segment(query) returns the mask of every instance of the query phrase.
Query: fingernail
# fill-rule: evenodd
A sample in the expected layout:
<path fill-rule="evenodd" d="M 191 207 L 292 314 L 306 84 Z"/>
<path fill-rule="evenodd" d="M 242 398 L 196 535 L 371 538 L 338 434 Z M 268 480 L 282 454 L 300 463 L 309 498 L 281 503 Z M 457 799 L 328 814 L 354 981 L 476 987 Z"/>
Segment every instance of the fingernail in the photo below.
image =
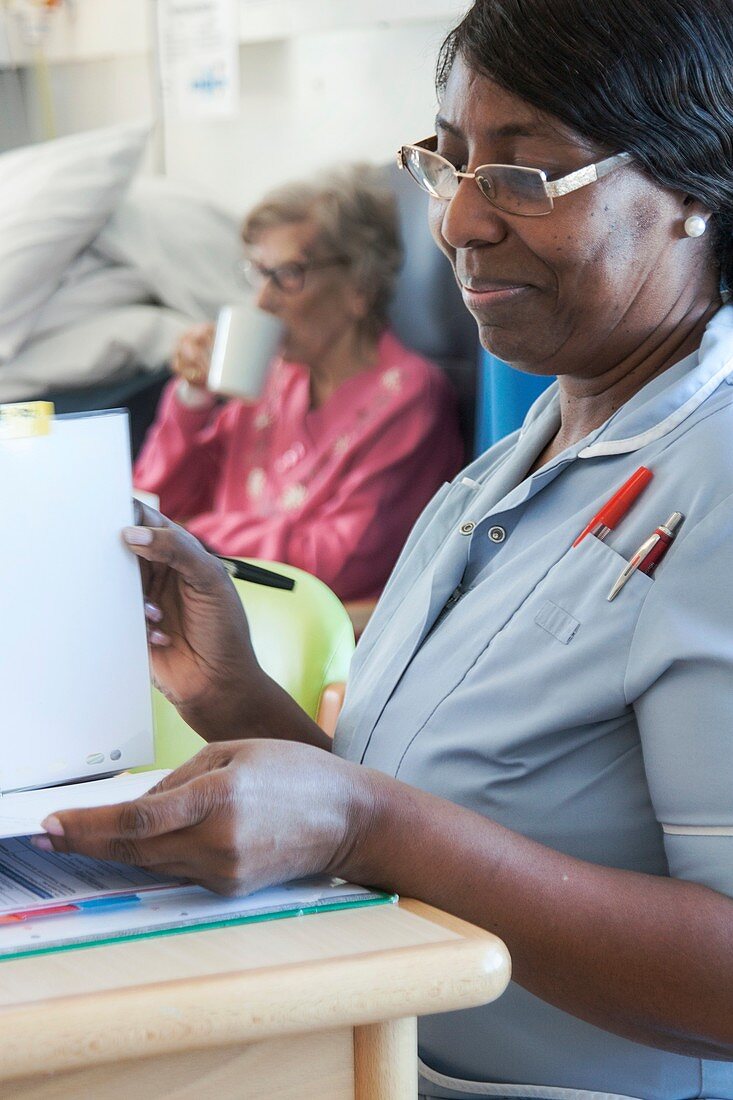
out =
<path fill-rule="evenodd" d="M 64 829 L 62 824 L 56 816 L 50 815 L 41 822 L 42 827 L 48 835 L 57 836 L 64 836 Z"/>
<path fill-rule="evenodd" d="M 145 601 L 145 613 L 148 619 L 154 622 L 159 622 L 162 620 L 163 616 L 162 612 L 158 606 L 150 602 Z"/>
<path fill-rule="evenodd" d="M 151 630 L 149 634 L 149 642 L 154 645 L 164 646 L 170 644 L 170 637 L 162 631 L 156 630 Z"/>
<path fill-rule="evenodd" d="M 152 541 L 153 537 L 153 533 L 150 528 L 137 526 L 139 527 L 127 527 L 123 529 L 123 537 L 126 542 L 131 545 L 149 545 Z"/>
<path fill-rule="evenodd" d="M 54 850 L 52 842 L 48 836 L 31 836 L 31 844 L 36 848 L 40 850 L 50 852 Z"/>

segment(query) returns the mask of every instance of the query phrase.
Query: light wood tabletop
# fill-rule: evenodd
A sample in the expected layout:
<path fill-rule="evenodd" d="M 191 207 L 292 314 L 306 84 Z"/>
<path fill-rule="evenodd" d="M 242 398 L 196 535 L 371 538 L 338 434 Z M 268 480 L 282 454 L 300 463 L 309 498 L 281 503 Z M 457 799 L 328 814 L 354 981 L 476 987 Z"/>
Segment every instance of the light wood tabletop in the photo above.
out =
<path fill-rule="evenodd" d="M 0 1095 L 5 1100 L 53 1100 L 70 1097 L 98 1100 L 191 1100 L 195 1097 L 342 1100 L 414 1100 L 417 1091 L 416 1016 L 485 1004 L 500 995 L 510 978 L 510 960 L 504 944 L 493 935 L 417 902 L 404 900 L 400 904 L 354 909 L 98 946 L 0 962 Z"/>

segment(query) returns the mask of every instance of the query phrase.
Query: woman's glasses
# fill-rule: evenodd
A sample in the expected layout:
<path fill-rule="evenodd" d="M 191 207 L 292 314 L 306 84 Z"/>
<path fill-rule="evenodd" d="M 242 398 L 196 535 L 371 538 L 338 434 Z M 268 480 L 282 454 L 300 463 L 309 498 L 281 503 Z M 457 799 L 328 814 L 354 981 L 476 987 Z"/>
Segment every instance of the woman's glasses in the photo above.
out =
<path fill-rule="evenodd" d="M 549 214 L 553 210 L 554 199 L 590 184 L 631 160 L 630 153 L 621 153 L 575 171 L 557 180 L 549 181 L 544 170 L 510 165 L 491 164 L 479 166 L 471 173 L 461 171 L 435 151 L 437 147 L 437 137 L 433 136 L 413 145 L 402 146 L 397 155 L 398 168 L 406 170 L 417 183 L 435 199 L 448 202 L 455 196 L 461 179 L 473 179 L 486 199 L 503 212 L 524 216 L 537 216 Z"/>
<path fill-rule="evenodd" d="M 296 294 L 303 290 L 308 272 L 336 265 L 344 265 L 349 262 L 343 257 L 333 257 L 328 259 L 298 262 L 294 261 L 273 267 L 268 267 L 252 259 L 246 259 L 237 263 L 237 271 L 246 282 L 255 290 L 259 290 L 268 279 L 284 294 Z"/>

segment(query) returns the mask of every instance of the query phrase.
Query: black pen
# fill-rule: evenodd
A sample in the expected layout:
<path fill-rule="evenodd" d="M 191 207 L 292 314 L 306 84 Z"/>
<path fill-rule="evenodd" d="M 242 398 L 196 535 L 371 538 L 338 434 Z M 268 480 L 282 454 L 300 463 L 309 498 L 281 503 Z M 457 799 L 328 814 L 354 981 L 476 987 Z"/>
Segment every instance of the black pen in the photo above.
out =
<path fill-rule="evenodd" d="M 295 580 L 271 570 L 239 560 L 220 555 L 215 555 L 221 561 L 229 575 L 233 578 L 274 588 L 291 591 L 295 586 Z"/>

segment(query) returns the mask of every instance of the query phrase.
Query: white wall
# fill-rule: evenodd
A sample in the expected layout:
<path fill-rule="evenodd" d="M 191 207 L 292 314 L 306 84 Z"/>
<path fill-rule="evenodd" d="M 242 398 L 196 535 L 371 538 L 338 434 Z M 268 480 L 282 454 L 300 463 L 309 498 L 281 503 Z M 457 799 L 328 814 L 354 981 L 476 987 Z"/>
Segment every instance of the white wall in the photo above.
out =
<path fill-rule="evenodd" d="M 47 70 L 56 136 L 102 127 L 113 123 L 154 117 L 156 113 L 154 102 L 154 84 L 150 57 L 142 54 L 73 63 L 67 62 L 50 65 Z M 39 85 L 39 74 L 32 68 L 20 70 L 23 85 L 30 139 L 36 140 L 46 136 L 47 127 L 42 106 L 43 98 Z M 152 138 L 146 168 L 151 171 L 157 170 L 160 163 L 157 136 Z"/>
<path fill-rule="evenodd" d="M 241 46 L 241 113 L 237 119 L 194 121 L 168 120 L 158 147 L 152 149 L 150 166 L 157 162 L 169 175 L 204 186 L 239 214 L 271 185 L 341 160 L 362 159 L 383 162 L 392 159 L 399 144 L 428 135 L 436 108 L 432 74 L 438 45 L 453 19 L 433 19 L 395 25 L 321 31 Z M 58 134 L 62 134 L 156 113 L 155 83 L 149 55 L 129 55 L 51 65 L 50 74 Z M 23 80 L 29 125 L 38 132 L 40 113 L 33 72 L 26 70 Z"/>
<path fill-rule="evenodd" d="M 172 175 L 205 183 L 213 180 L 228 203 L 243 209 L 272 184 L 342 160 L 364 159 L 382 162 L 393 158 L 399 144 L 429 134 L 435 110 L 433 71 L 435 52 L 445 30 L 444 25 L 413 25 L 396 28 L 329 32 L 258 45 L 241 47 L 241 116 L 237 121 L 171 122 L 166 127 L 166 170 Z"/>

